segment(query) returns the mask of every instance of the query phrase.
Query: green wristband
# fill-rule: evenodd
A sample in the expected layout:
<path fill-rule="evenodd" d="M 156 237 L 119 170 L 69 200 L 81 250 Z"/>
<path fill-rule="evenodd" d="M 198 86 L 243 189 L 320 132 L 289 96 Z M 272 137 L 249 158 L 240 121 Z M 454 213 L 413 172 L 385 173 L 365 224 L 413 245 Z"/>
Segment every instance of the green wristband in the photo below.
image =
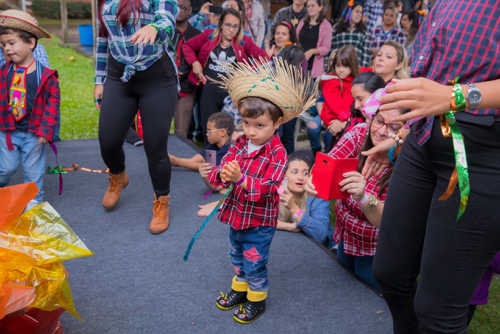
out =
<path fill-rule="evenodd" d="M 464 111 L 466 106 L 466 101 L 464 93 L 462 88 L 460 84 L 456 83 L 453 87 L 453 94 L 455 105 L 455 111 L 458 112 Z"/>

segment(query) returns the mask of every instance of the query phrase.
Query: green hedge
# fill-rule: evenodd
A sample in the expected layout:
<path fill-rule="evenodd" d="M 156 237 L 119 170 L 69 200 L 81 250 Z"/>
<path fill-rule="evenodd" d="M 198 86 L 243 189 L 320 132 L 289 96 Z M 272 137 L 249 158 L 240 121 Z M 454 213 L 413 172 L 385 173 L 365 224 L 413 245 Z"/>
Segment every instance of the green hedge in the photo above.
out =
<path fill-rule="evenodd" d="M 32 0 L 32 9 L 34 14 L 39 17 L 56 19 L 60 19 L 60 2 L 51 0 Z M 87 19 L 91 18 L 91 4 L 82 2 L 68 2 L 68 18 L 73 19 Z"/>

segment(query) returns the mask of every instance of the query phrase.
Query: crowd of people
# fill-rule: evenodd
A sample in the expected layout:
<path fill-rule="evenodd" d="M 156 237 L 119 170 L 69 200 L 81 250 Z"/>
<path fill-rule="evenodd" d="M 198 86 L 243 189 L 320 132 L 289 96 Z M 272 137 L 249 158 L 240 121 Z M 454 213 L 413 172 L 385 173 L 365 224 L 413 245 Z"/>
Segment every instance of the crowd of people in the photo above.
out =
<path fill-rule="evenodd" d="M 219 219 L 230 226 L 231 261 L 235 272 L 229 292 L 217 297 L 216 306 L 223 310 L 237 308 L 233 316 L 240 323 L 250 323 L 265 311 L 268 283 L 266 266 L 275 229 L 306 234 L 335 254 L 342 265 L 385 298 L 393 316 L 395 333 L 465 333 L 476 305 L 485 302 L 492 274 L 499 271 L 500 232 L 495 209 L 500 196 L 494 185 L 500 183 L 497 163 L 500 102 L 498 95 L 500 72 L 497 18 L 500 10 L 495 1 L 402 1 L 386 0 L 346 1 L 342 11 L 328 13 L 325 0 L 297 0 L 277 11 L 271 21 L 268 6 L 256 0 L 226 0 L 218 6 L 205 2 L 195 14 L 190 0 L 100 0 L 94 99 L 99 115 L 99 141 L 102 158 L 109 169 L 109 185 L 101 202 L 107 210 L 114 209 L 128 183 L 122 145 L 136 114 L 140 111 L 144 146 L 155 197 L 150 229 L 155 235 L 169 228 L 171 164 L 197 170 L 209 189 L 225 194 L 223 203 L 200 205 L 199 215 L 206 216 L 219 209 Z M 43 60 L 37 40 L 48 35 L 30 15 L 17 11 L 0 14 L 0 42 L 6 62 L 2 68 L 0 118 L 0 186 L 6 185 L 21 160 L 26 181 L 35 181 L 42 190 L 46 142 L 52 142 L 58 125 L 59 93 L 56 75 Z M 310 172 L 317 152 L 322 151 L 334 159 L 359 158 L 357 169 L 343 174 L 339 187 L 349 196 L 335 201 L 333 213 L 329 201 L 319 198 Z M 204 143 L 203 151 L 187 159 L 168 154 L 167 143 L 172 118 L 175 123 L 175 135 Z M 311 150 L 294 150 L 297 119 L 305 125 Z M 463 23 L 468 25 L 464 37 L 458 31 Z M 477 20 L 464 22 L 465 11 Z M 42 191 L 32 205 L 44 199 Z M 448 85 L 448 80 L 457 78 L 461 81 Z"/>

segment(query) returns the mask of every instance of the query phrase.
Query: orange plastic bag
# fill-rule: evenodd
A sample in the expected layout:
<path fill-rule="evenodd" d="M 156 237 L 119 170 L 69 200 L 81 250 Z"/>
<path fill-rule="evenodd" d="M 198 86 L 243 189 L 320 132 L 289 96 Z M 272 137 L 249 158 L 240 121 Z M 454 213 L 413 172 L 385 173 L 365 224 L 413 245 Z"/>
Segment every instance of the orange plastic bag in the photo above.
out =
<path fill-rule="evenodd" d="M 18 217 L 14 217 L 35 195 L 32 184 L 26 184 L 1 189 L 16 188 L 9 191 L 0 192 L 0 211 L 5 213 L 0 221 L 0 287 L 3 287 L 5 303 L 0 303 L 0 316 L 14 312 L 27 306 L 25 301 L 29 300 L 30 289 L 34 290 L 34 298 L 28 306 L 48 311 L 63 308 L 76 317 L 80 318 L 75 308 L 66 272 L 62 262 L 71 259 L 92 255 L 92 253 L 64 221 L 53 207 L 45 201 Z M 14 287 L 9 290 L 5 287 Z"/>

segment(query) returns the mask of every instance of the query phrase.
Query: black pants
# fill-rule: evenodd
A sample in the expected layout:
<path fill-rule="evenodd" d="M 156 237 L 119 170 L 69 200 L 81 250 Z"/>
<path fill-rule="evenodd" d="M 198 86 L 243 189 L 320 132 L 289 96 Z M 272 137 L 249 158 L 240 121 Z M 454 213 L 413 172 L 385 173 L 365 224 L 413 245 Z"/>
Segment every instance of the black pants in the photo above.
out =
<path fill-rule="evenodd" d="M 417 143 L 413 131 L 409 135 L 395 166 L 388 190 L 373 268 L 375 276 L 392 313 L 395 333 L 466 333 L 467 329 L 469 302 L 483 274 L 500 247 L 500 124 L 490 117 L 490 121 L 482 125 L 474 124 L 472 120 L 458 122 L 464 138 L 469 168 L 471 190 L 468 205 L 463 217 L 457 223 L 456 218 L 459 202 L 458 186 L 451 198 L 443 202 L 437 199 L 445 190 L 454 167 L 453 151 L 451 138 L 443 138 L 438 121 L 435 119 L 430 140 L 421 147 Z"/>
<path fill-rule="evenodd" d="M 222 110 L 224 98 L 228 95 L 227 91 L 211 81 L 207 81 L 207 83 L 203 86 L 202 90 L 199 104 L 200 116 L 201 125 L 205 142 L 207 142 L 206 136 L 207 122 L 209 117 L 213 114 Z"/>
<path fill-rule="evenodd" d="M 102 158 L 112 174 L 120 173 L 125 170 L 125 159 L 122 146 L 128 130 L 138 110 L 140 109 L 143 129 L 144 147 L 148 161 L 149 171 L 156 196 L 168 195 L 170 191 L 171 166 L 167 151 L 167 142 L 172 118 L 177 100 L 177 83 L 170 60 L 166 55 L 145 71 L 137 71 L 128 83 L 121 82 L 119 78 L 124 68 L 111 58 L 108 64 L 108 74 L 104 88 L 103 99 L 99 121 L 99 140 Z"/>

